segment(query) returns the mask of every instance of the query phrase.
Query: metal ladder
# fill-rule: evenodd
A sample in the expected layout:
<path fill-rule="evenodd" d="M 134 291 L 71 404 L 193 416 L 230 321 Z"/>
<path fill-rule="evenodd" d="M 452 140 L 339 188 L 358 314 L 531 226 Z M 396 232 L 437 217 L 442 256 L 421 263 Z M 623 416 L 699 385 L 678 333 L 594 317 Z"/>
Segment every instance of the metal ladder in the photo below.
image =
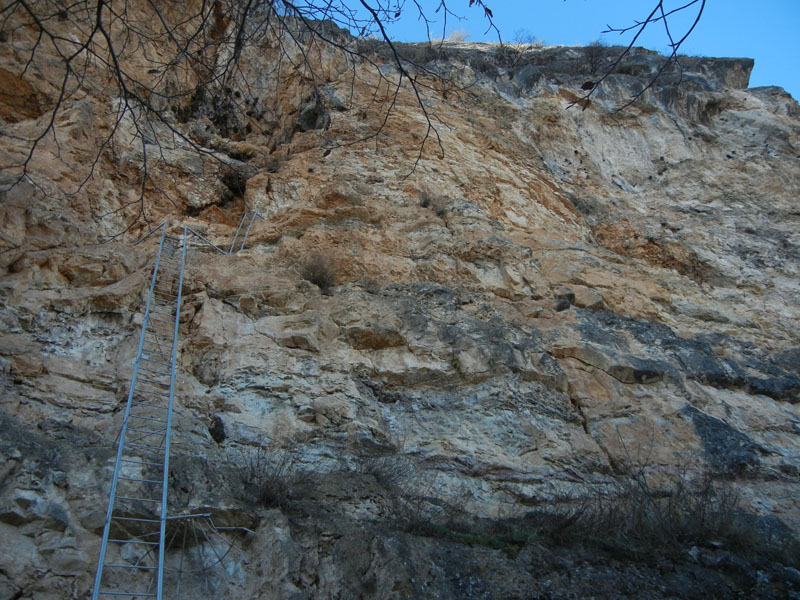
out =
<path fill-rule="evenodd" d="M 232 254 L 244 249 L 245 244 L 251 228 L 257 218 L 264 220 L 264 217 L 255 210 L 251 213 L 243 212 L 241 219 L 235 233 L 229 250 L 226 254 Z M 237 250 L 235 247 L 237 243 L 238 237 L 241 229 L 250 214 L 250 221 L 244 232 L 240 247 Z"/>
<path fill-rule="evenodd" d="M 169 466 L 169 454 L 181 296 L 187 245 L 187 227 L 180 237 L 168 235 L 166 221 L 161 227 L 161 236 L 152 276 L 131 383 L 122 425 L 92 599 L 125 597 L 133 599 L 154 598 L 161 600 L 163 588 Z"/>

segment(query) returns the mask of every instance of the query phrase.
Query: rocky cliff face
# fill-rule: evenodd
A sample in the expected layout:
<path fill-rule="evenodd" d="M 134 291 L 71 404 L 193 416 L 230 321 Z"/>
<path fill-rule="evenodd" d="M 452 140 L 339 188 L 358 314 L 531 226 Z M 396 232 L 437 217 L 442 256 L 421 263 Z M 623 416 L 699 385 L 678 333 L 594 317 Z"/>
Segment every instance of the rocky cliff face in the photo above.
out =
<path fill-rule="evenodd" d="M 170 506 L 174 514 L 211 513 L 217 526 L 243 527 L 174 546 L 170 552 L 202 566 L 180 578 L 187 598 L 476 598 L 661 597 L 785 597 L 800 586 L 788 559 L 744 558 L 726 547 L 688 543 L 677 558 L 619 557 L 576 543 L 541 541 L 524 520 L 612 492 L 633 472 L 682 481 L 710 474 L 738 495 L 738 508 L 783 545 L 800 529 L 800 345 L 798 299 L 800 288 L 800 107 L 781 88 L 746 88 L 752 60 L 688 59 L 622 113 L 612 110 L 641 88 L 663 59 L 639 50 L 584 103 L 580 86 L 593 78 L 613 49 L 526 48 L 447 44 L 442 55 L 419 46 L 415 73 L 442 144 L 428 140 L 417 158 L 427 128 L 411 89 L 403 88 L 377 139 L 352 145 L 385 119 L 385 89 L 365 63 L 350 71 L 333 53 L 316 56 L 325 80 L 312 101 L 291 78 L 274 95 L 255 98 L 260 130 L 218 119 L 211 103 L 175 108 L 177 124 L 219 161 L 176 140 L 138 145 L 128 121 L 96 165 L 94 178 L 74 192 L 106 133 L 116 100 L 99 92 L 73 97 L 56 125 L 61 144 L 43 139 L 30 180 L 2 189 L 0 381 L 1 390 L 0 598 L 84 598 L 91 587 L 118 434 L 155 246 L 130 244 L 146 229 L 144 221 L 111 242 L 98 243 L 124 227 L 132 212 L 112 212 L 134 201 L 142 149 L 160 147 L 145 200 L 150 223 L 188 224 L 225 248 L 242 210 L 260 211 L 243 252 L 225 257 L 198 243 L 188 260 L 181 328 Z M 27 136 L 49 116 L 27 101 L 24 110 L 5 107 L 3 132 Z M 46 108 L 53 94 L 44 62 L 16 87 Z M 315 254 L 335 273 L 335 286 L 323 290 L 303 277 Z M 1 50 L 5 77 L 16 78 L 21 66 L 10 42 Z M 372 56 L 389 80 L 398 73 L 379 45 Z M 27 148 L 17 138 L 4 138 L 5 163 Z M 248 56 L 247 69 L 267 71 L 268 54 Z M 205 560 L 222 547 L 222 560 Z M 239 168 L 233 179 L 222 163 Z M 449 76 L 445 86 L 431 72 Z"/>

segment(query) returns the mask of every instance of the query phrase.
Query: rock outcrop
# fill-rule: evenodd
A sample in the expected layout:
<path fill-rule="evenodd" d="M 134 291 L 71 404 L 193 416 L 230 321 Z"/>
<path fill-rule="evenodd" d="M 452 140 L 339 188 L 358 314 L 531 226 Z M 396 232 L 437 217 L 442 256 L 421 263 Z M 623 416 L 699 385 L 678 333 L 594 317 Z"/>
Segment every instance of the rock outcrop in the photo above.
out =
<path fill-rule="evenodd" d="M 67 146 L 43 139 L 26 180 L 4 179 L 0 207 L 0 458 L 0 598 L 84 598 L 90 587 L 154 246 L 130 244 L 147 228 L 144 220 L 110 242 L 139 208 L 137 171 L 143 148 L 163 144 L 142 204 L 149 222 L 185 223 L 227 248 L 242 210 L 261 212 L 243 251 L 224 257 L 199 244 L 189 256 L 182 315 L 170 506 L 177 513 L 212 513 L 218 526 L 248 528 L 219 534 L 237 545 L 220 564 L 183 578 L 182 589 L 197 598 L 499 598 L 636 597 L 779 597 L 800 591 L 800 576 L 788 562 L 750 562 L 718 546 L 692 547 L 668 566 L 542 545 L 419 525 L 458 515 L 481 523 L 501 521 L 520 531 L 531 512 L 552 510 L 609 492 L 633 465 L 651 474 L 713 475 L 728 482 L 754 523 L 786 541 L 800 532 L 800 307 L 800 107 L 780 88 L 747 88 L 751 59 L 688 59 L 622 112 L 613 112 L 656 72 L 663 57 L 640 49 L 585 102 L 581 90 L 615 49 L 531 48 L 446 44 L 439 53 L 419 45 L 413 71 L 444 151 L 431 139 L 412 90 L 402 88 L 377 139 L 352 145 L 384 121 L 387 106 L 370 100 L 381 87 L 369 65 L 356 65 L 356 79 L 334 52 L 316 57 L 325 76 L 317 96 L 306 96 L 296 82 L 274 97 L 257 133 L 214 118 L 195 98 L 195 112 L 176 111 L 176 122 L 207 155 L 178 140 L 138 142 L 132 123 L 122 122 L 115 147 L 102 149 L 93 178 L 81 186 L 81 168 L 96 157 L 116 100 L 99 92 L 71 98 L 55 130 Z M 45 64 L 0 95 L 5 163 L 25 154 L 24 138 L 41 127 L 53 94 Z M 337 278 L 328 294 L 301 277 L 303 264 L 320 253 Z M 3 47 L 0 74 L 7 81 L 21 73 L 18 55 Z M 378 44 L 372 56 L 390 81 L 397 70 Z M 186 551 L 200 563 L 216 542 L 208 540 Z M 252 54 L 246 67 L 258 74 L 272 55 Z M 25 99 L 23 107 L 4 100 L 9 93 Z"/>

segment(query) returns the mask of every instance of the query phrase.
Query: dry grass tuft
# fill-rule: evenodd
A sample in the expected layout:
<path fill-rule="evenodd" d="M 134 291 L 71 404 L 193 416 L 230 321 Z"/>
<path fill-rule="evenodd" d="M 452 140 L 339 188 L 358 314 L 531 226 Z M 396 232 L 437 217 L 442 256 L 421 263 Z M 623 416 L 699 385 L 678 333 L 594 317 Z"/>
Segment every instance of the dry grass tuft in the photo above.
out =
<path fill-rule="evenodd" d="M 319 252 L 309 257 L 303 264 L 300 269 L 300 275 L 305 279 L 317 286 L 324 293 L 328 293 L 335 284 L 336 279 L 335 272 L 328 258 Z"/>

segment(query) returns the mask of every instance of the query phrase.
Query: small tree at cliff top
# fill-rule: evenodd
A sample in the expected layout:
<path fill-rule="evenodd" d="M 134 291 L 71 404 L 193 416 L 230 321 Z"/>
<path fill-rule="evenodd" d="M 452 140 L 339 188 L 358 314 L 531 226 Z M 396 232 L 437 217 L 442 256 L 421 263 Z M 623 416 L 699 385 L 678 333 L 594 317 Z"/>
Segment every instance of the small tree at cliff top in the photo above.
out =
<path fill-rule="evenodd" d="M 0 59 L 15 72 L 0 68 L 12 89 L 0 90 L 0 135 L 24 142 L 26 150 L 22 156 L 6 155 L 0 169 L 13 174 L 17 181 L 34 179 L 37 152 L 46 139 L 59 145 L 58 122 L 64 111 L 89 94 L 116 99 L 94 161 L 86 169 L 78 190 L 92 177 L 122 129 L 140 145 L 139 197 L 115 211 L 127 211 L 129 225 L 146 218 L 145 193 L 153 185 L 148 165 L 166 135 L 216 161 L 216 156 L 183 125 L 196 117 L 207 117 L 222 137 L 245 135 L 263 128 L 255 91 L 274 84 L 276 94 L 289 77 L 306 87 L 305 105 L 321 104 L 320 90 L 327 78 L 319 69 L 319 57 L 328 51 L 341 55 L 354 81 L 358 76 L 357 65 L 368 65 L 376 75 L 375 95 L 383 104 L 384 119 L 357 142 L 379 137 L 404 87 L 412 92 L 427 127 L 419 147 L 418 161 L 427 143 L 433 142 L 443 152 L 436 119 L 421 96 L 424 88 L 441 89 L 448 78 L 427 61 L 440 50 L 431 40 L 445 38 L 448 18 L 459 18 L 451 9 L 456 0 L 426 3 L 421 0 L 187 0 L 182 2 L 149 0 L 7 0 L 0 7 Z M 604 78 L 611 74 L 648 25 L 662 25 L 675 55 L 694 26 L 675 40 L 668 22 L 676 12 L 697 9 L 696 23 L 703 11 L 705 0 L 688 0 L 672 10 L 653 0 L 654 8 L 631 27 L 608 30 L 635 33 L 628 48 L 585 95 L 590 97 Z M 423 54 L 393 43 L 387 28 L 409 12 L 418 17 L 430 48 Z M 253 73 L 246 64 L 249 53 L 269 50 L 276 56 L 270 74 Z M 502 44 L 492 10 L 484 0 L 459 0 L 459 9 L 478 11 Z M 48 73 L 49 90 L 38 95 L 28 90 L 26 78 L 36 73 Z M 12 121 L 38 116 L 35 133 L 19 133 Z M 432 31 L 435 16 L 441 25 L 441 34 Z M 394 69 L 381 68 L 387 56 Z"/>

